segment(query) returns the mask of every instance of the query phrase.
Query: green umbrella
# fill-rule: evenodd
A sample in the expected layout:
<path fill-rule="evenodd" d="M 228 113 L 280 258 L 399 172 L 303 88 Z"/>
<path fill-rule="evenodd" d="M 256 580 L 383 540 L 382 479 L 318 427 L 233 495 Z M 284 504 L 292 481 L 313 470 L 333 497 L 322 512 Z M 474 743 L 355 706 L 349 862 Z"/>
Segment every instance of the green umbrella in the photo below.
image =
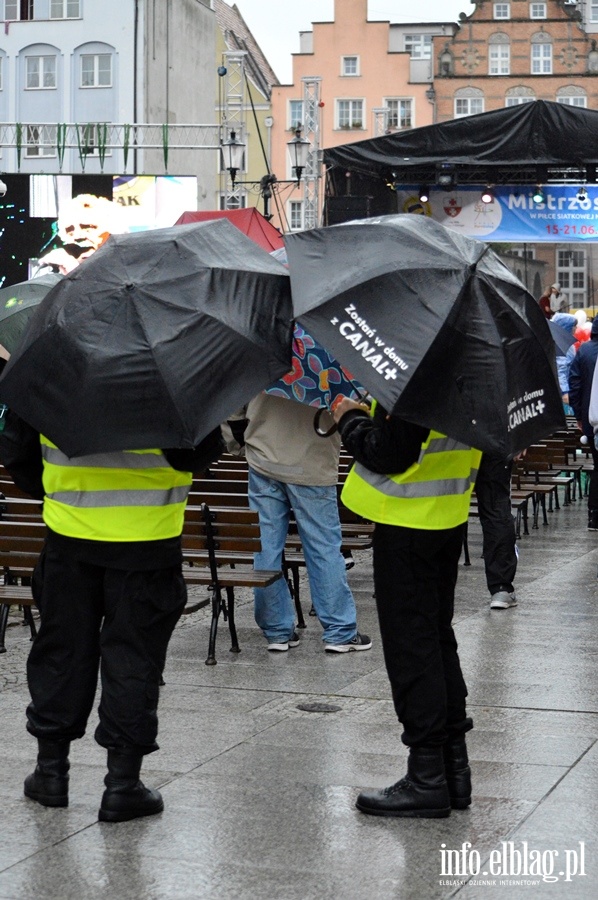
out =
<path fill-rule="evenodd" d="M 63 276 L 55 274 L 47 274 L 36 278 L 4 288 L 0 290 L 0 344 L 4 346 L 9 353 L 14 352 L 28 323 L 40 302 L 55 284 L 62 280 Z"/>

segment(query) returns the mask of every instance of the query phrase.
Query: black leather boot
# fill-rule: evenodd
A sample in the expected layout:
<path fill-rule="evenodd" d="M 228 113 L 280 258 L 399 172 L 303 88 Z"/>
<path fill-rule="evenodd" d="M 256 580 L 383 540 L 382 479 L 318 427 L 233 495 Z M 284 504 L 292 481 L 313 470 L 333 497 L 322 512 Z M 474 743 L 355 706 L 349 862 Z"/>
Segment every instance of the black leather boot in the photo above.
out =
<path fill-rule="evenodd" d="M 448 740 L 444 747 L 444 758 L 445 770 L 452 809 L 466 809 L 471 803 L 471 775 L 465 738 L 464 735 Z"/>
<path fill-rule="evenodd" d="M 101 822 L 119 822 L 128 821 L 136 818 L 160 813 L 164 807 L 162 797 L 158 791 L 147 788 L 139 779 L 142 757 L 128 755 L 112 750 L 108 750 L 108 772 L 104 780 L 106 788 L 103 795 L 98 817 Z"/>
<path fill-rule="evenodd" d="M 356 805 L 359 810 L 367 814 L 390 817 L 442 818 L 450 815 L 451 809 L 448 788 L 445 776 L 442 747 L 419 747 L 410 749 L 407 775 L 391 787 L 380 790 L 363 791 L 359 794 Z"/>
<path fill-rule="evenodd" d="M 51 741 L 44 739 L 38 739 L 38 751 L 37 764 L 34 772 L 25 778 L 24 787 L 24 795 L 46 807 L 68 807 L 69 757 L 70 741 Z"/>

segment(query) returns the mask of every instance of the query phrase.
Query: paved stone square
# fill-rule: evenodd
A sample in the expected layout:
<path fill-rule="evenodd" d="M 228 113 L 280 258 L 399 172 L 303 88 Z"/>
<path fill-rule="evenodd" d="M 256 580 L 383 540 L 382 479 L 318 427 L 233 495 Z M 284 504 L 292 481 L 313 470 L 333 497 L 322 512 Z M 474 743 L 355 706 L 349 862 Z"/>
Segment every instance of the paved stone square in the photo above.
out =
<path fill-rule="evenodd" d="M 455 623 L 475 727 L 468 739 L 474 780 L 474 805 L 443 820 L 389 820 L 361 815 L 353 806 L 360 787 L 389 785 L 404 774 L 407 751 L 401 744 L 384 668 L 373 599 L 370 552 L 359 553 L 349 576 L 358 606 L 359 628 L 375 638 L 371 652 L 324 654 L 318 620 L 308 616 L 309 592 L 304 578 L 302 586 L 307 626 L 297 649 L 271 655 L 253 620 L 250 593 L 238 594 L 237 621 L 242 653 L 230 654 L 226 624 L 220 623 L 216 667 L 205 666 L 210 614 L 206 609 L 182 619 L 171 642 L 160 706 L 160 751 L 148 758 L 142 774 L 147 783 L 162 790 L 166 809 L 160 816 L 114 825 L 96 822 L 105 768 L 105 752 L 94 743 L 95 711 L 87 735 L 73 746 L 69 809 L 48 810 L 22 797 L 22 781 L 34 765 L 36 743 L 25 731 L 27 630 L 13 614 L 7 634 L 7 653 L 0 657 L 0 900 L 367 900 L 510 897 L 595 898 L 598 894 L 597 828 L 598 810 L 597 596 L 598 534 L 587 531 L 585 499 L 549 513 L 549 523 L 521 538 L 516 609 L 490 612 L 483 570 L 479 524 L 470 525 L 471 567 L 460 567 Z M 299 708 L 308 702 L 340 707 L 334 712 L 308 712 Z"/>

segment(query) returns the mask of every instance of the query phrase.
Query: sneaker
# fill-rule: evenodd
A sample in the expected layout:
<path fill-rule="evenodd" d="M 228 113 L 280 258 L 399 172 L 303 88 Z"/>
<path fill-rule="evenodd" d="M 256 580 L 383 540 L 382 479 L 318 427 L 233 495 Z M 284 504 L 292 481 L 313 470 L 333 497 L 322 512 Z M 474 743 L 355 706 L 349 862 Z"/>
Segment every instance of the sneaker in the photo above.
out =
<path fill-rule="evenodd" d="M 517 601 L 515 592 L 510 593 L 506 591 L 500 591 L 492 595 L 490 605 L 490 609 L 505 609 L 517 606 Z"/>
<path fill-rule="evenodd" d="M 328 643 L 324 645 L 326 652 L 343 653 L 351 651 L 360 651 L 369 650 L 372 646 L 372 642 L 369 636 L 357 633 L 353 639 L 347 643 L 337 644 L 332 644 Z"/>
<path fill-rule="evenodd" d="M 598 510 L 589 510 L 588 515 L 588 530 L 593 531 L 598 531 Z"/>
<path fill-rule="evenodd" d="M 353 568 L 355 564 L 352 554 L 349 550 L 348 552 L 344 553 L 343 552 L 345 567 L 347 571 Z"/>
<path fill-rule="evenodd" d="M 296 647 L 299 643 L 299 634 L 295 630 L 288 640 L 289 641 L 281 642 L 268 643 L 268 651 L 275 652 L 284 652 L 288 651 L 289 647 Z"/>

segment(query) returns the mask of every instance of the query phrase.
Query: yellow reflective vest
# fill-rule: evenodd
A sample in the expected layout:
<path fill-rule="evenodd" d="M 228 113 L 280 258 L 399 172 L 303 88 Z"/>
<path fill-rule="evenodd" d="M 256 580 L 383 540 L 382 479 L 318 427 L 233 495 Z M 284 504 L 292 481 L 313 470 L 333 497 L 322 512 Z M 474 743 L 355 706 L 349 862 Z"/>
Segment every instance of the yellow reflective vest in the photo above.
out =
<path fill-rule="evenodd" d="M 69 458 L 42 434 L 40 438 L 43 461 L 43 482 L 45 493 L 43 512 L 44 522 L 55 532 L 73 538 L 112 542 L 160 540 L 179 536 L 182 531 L 185 506 L 192 481 L 192 473 L 175 470 L 169 464 L 161 450 L 153 449 L 96 454 Z"/>
<path fill-rule="evenodd" d="M 349 509 L 374 522 L 418 529 L 437 530 L 453 528 L 465 522 L 468 518 L 471 494 L 474 486 L 482 453 L 434 431 L 430 431 L 427 439 L 422 445 L 418 460 L 403 473 L 391 475 L 376 474 L 357 462 L 350 472 L 342 491 L 341 500 Z"/>

